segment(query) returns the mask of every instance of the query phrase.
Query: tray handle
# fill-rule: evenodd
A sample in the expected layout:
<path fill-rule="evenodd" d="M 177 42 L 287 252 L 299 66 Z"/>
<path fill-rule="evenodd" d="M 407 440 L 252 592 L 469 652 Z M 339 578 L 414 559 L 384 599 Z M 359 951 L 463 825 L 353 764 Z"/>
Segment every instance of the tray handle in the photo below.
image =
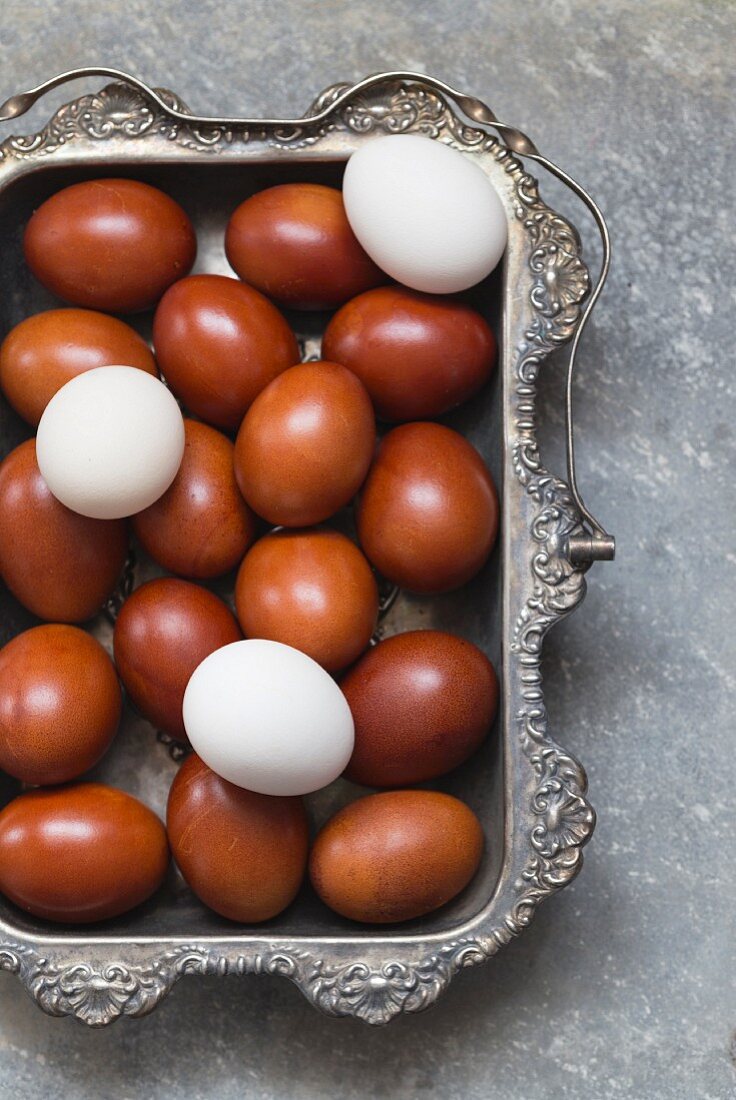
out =
<path fill-rule="evenodd" d="M 542 154 L 528 136 L 519 130 L 498 120 L 489 106 L 478 99 L 458 91 L 439 79 L 418 73 L 395 71 L 374 74 L 346 88 L 320 111 L 298 119 L 273 119 L 227 118 L 193 114 L 168 104 L 158 91 L 132 75 L 111 67 L 99 66 L 73 69 L 55 76 L 33 88 L 10 97 L 0 107 L 0 123 L 24 115 L 47 92 L 73 80 L 98 76 L 108 77 L 132 86 L 155 103 L 161 112 L 175 120 L 200 127 L 254 127 L 286 129 L 316 124 L 326 120 L 355 97 L 379 84 L 390 81 L 405 81 L 422 84 L 453 100 L 468 118 L 481 125 L 494 129 L 511 152 L 540 164 L 565 185 L 582 201 L 593 218 L 601 238 L 603 256 L 598 276 L 581 316 L 572 341 L 567 367 L 565 399 L 567 471 L 570 491 L 585 526 L 582 533 L 570 537 L 568 551 L 572 563 L 583 568 L 598 560 L 613 560 L 615 553 L 615 540 L 585 505 L 578 486 L 576 472 L 573 403 L 573 385 L 580 341 L 587 322 L 600 296 L 610 269 L 611 247 L 607 225 L 600 209 L 588 192 L 571 176 Z"/>
<path fill-rule="evenodd" d="M 508 148 L 516 154 L 539 163 L 564 184 L 582 201 L 593 218 L 600 235 L 602 247 L 602 260 L 597 279 L 582 313 L 572 341 L 566 372 L 565 407 L 567 468 L 570 492 L 581 515 L 590 530 L 578 535 L 571 536 L 568 542 L 568 551 L 572 565 L 589 566 L 593 561 L 613 560 L 615 556 L 615 538 L 607 532 L 586 506 L 578 487 L 576 472 L 573 401 L 573 385 L 580 341 L 587 322 L 601 294 L 610 270 L 611 256 L 610 234 L 602 212 L 590 194 L 571 176 L 541 153 L 526 134 L 498 120 L 492 110 L 480 100 L 444 86 L 445 93 L 451 96 L 467 116 L 474 121 L 491 127 L 497 131 Z M 437 84 L 432 78 L 424 78 L 429 82 Z"/>

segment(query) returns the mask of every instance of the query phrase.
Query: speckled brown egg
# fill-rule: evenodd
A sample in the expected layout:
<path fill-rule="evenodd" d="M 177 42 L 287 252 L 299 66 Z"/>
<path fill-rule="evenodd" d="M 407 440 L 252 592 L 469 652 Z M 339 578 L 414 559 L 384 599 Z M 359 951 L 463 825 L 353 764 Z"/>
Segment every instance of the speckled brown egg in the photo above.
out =
<path fill-rule="evenodd" d="M 196 255 L 196 240 L 191 221 L 180 205 L 162 191 L 145 183 L 128 179 L 108 178 L 76 183 L 54 194 L 35 211 L 26 227 L 23 244 L 26 261 L 34 275 L 50 291 L 71 304 L 111 312 L 132 312 L 152 307 L 170 285 L 190 272 Z"/>
<path fill-rule="evenodd" d="M 349 224 L 340 191 L 320 184 L 297 182 L 270 187 L 248 198 L 235 210 L 227 226 L 226 251 L 229 262 L 243 280 L 292 309 L 331 309 L 355 295 L 388 280 L 358 242 Z"/>
<path fill-rule="evenodd" d="M 361 379 L 373 399 L 378 416 L 389 421 L 420 420 L 441 415 L 475 394 L 490 377 L 496 359 L 496 344 L 493 332 L 480 314 L 459 299 L 420 293 L 397 285 L 371 290 L 351 300 L 336 313 L 325 330 L 322 347 L 323 356 L 345 365 Z"/>
<path fill-rule="evenodd" d="M 401 790 L 369 795 L 346 806 L 327 822 L 313 844 L 309 864 L 311 882 L 323 902 L 342 916 L 365 923 L 394 923 L 424 916 L 448 902 L 467 886 L 479 866 L 483 849 L 483 833 L 479 820 L 466 804 L 447 794 L 421 790 Z"/>
<path fill-rule="evenodd" d="M 237 614 L 246 637 L 277 641 L 301 650 L 331 672 L 341 671 L 359 656 L 368 645 L 377 620 L 378 591 L 370 566 L 359 549 L 344 535 L 328 529 L 311 529 L 302 531 L 278 531 L 259 540 L 246 556 L 238 573 L 235 597 Z"/>
<path fill-rule="evenodd" d="M 250 405 L 265 386 L 286 369 L 299 362 L 300 356 L 296 339 L 285 319 L 274 305 L 256 290 L 233 278 L 211 274 L 201 274 L 182 279 L 167 292 L 156 310 L 153 329 L 154 345 L 159 367 L 172 390 L 188 410 L 212 425 L 226 431 L 236 431 Z"/>
<path fill-rule="evenodd" d="M 345 775 L 356 783 L 380 787 L 398 787 L 431 780 L 458 766 L 478 748 L 488 733 L 497 710 L 498 684 L 493 665 L 478 647 L 455 635 L 431 629 L 397 634 L 372 647 L 347 673 L 340 683 L 355 721 L 355 748 Z"/>
<path fill-rule="evenodd" d="M 31 629 L 17 636 L 0 650 L 0 768 L 27 783 L 35 785 L 58 784 L 77 777 L 94 765 L 107 750 L 116 732 L 121 712 L 121 691 L 112 661 L 97 640 L 77 627 L 58 624 L 45 624 Z"/>
<path fill-rule="evenodd" d="M 115 663 L 122 682 L 134 706 L 157 728 L 176 738 L 187 741 L 182 716 L 182 701 L 188 681 L 197 666 L 214 651 L 242 637 L 234 616 L 226 604 L 210 591 L 198 585 L 176 578 L 159 578 L 142 584 L 124 603 L 116 621 L 113 638 Z"/>
<path fill-rule="evenodd" d="M 40 618 L 58 622 L 83 622 L 96 614 L 114 590 L 123 568 L 128 548 L 128 532 L 125 520 L 97 520 L 72 512 L 53 497 L 41 475 L 36 458 L 35 440 L 28 440 L 11 452 L 0 465 L 0 574 L 9 589 L 21 603 Z"/>
<path fill-rule="evenodd" d="M 238 490 L 233 467 L 234 445 L 224 434 L 202 423 L 185 418 L 185 448 L 181 465 L 172 485 L 153 505 L 132 518 L 133 529 L 146 552 L 168 571 L 196 579 L 206 579 L 219 576 L 237 567 L 256 536 L 255 518 Z"/>
<path fill-rule="evenodd" d="M 337 363 L 311 362 L 295 366 L 280 375 L 258 396 L 245 417 L 238 434 L 235 451 L 235 471 L 240 490 L 256 512 L 275 525 L 292 527 L 309 526 L 327 519 L 354 497 L 366 477 L 375 447 L 375 421 L 369 396 L 356 376 Z"/>
<path fill-rule="evenodd" d="M 362 548 L 377 570 L 396 584 L 416 593 L 435 593 L 455 589 L 470 580 L 484 564 L 496 540 L 499 511 L 497 493 L 490 474 L 477 451 L 459 433 L 436 423 L 420 422 L 396 427 L 384 437 L 363 489 L 357 516 L 358 534 Z"/>
<path fill-rule="evenodd" d="M 299 797 L 277 797 L 255 793 L 233 785 L 217 775 L 193 753 L 182 765 L 172 784 L 167 807 L 167 829 L 174 858 L 190 888 L 209 907 L 228 919 L 248 924 L 271 919 L 291 903 L 299 889 L 305 873 L 308 848 L 308 824 L 303 802 Z"/>
<path fill-rule="evenodd" d="M 0 891 L 21 909 L 42 919 L 74 924 L 94 922 L 123 914 L 146 900 L 160 887 L 167 870 L 169 851 L 164 825 L 147 806 L 123 791 L 96 782 L 37 790 L 18 796 L 0 812 Z"/>
<path fill-rule="evenodd" d="M 57 391 L 71 379 L 91 369 L 112 364 L 133 366 L 155 376 L 159 375 L 153 356 L 147 344 L 135 330 L 118 319 L 92 310 L 74 309 L 55 309 L 42 312 L 27 318 L 11 330 L 0 347 L 0 387 L 9 402 L 28 423 L 36 427 L 46 406 Z"/>

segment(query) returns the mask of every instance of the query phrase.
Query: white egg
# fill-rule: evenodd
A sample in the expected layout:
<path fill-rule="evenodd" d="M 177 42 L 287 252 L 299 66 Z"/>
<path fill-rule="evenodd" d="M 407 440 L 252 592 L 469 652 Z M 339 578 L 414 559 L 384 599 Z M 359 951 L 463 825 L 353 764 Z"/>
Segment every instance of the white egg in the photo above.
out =
<path fill-rule="evenodd" d="M 341 774 L 351 757 L 354 743 L 354 723 L 346 699 L 334 680 L 311 658 L 292 647 L 273 641 L 251 639 L 232 643 L 213 652 L 197 668 L 188 682 L 183 703 L 183 723 L 194 750 L 212 770 L 229 782 L 259 793 L 282 796 L 303 795 L 327 785 Z"/>
<path fill-rule="evenodd" d="M 54 395 L 42 415 L 37 434 L 37 460 L 42 475 L 53 495 L 70 509 L 87 517 L 113 519 L 132 515 L 151 505 L 169 488 L 178 470 L 184 453 L 185 435 L 181 412 L 172 394 L 158 379 L 141 370 L 126 366 L 111 365 L 94 368 L 70 380 Z"/>
<path fill-rule="evenodd" d="M 499 197 L 489 179 L 473 160 L 439 141 L 418 135 L 389 135 L 369 140 L 350 157 L 344 174 L 343 195 L 347 217 L 358 240 L 377 265 L 393 278 L 413 289 L 439 294 L 458 293 L 478 283 L 496 267 L 505 249 L 507 237 L 507 216 Z"/>

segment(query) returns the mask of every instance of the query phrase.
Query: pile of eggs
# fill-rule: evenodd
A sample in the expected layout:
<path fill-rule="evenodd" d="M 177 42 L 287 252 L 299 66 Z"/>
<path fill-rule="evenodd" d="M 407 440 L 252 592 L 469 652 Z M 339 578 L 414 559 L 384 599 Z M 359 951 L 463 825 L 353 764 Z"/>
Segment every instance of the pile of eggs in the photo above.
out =
<path fill-rule="evenodd" d="M 226 227 L 225 253 L 237 277 L 190 273 L 196 257 L 196 236 L 185 210 L 155 187 L 125 178 L 77 183 L 53 195 L 33 213 L 23 235 L 26 261 L 38 281 L 69 305 L 28 317 L 7 334 L 0 350 L 0 389 L 35 433 L 0 464 L 0 575 L 7 587 L 41 622 L 0 649 L 0 767 L 28 788 L 0 811 L 0 891 L 23 910 L 44 919 L 77 924 L 113 917 L 141 903 L 160 888 L 172 854 L 188 886 L 212 910 L 240 924 L 271 919 L 293 901 L 307 870 L 318 896 L 339 915 L 361 922 L 399 922 L 431 912 L 464 890 L 479 866 L 484 846 L 482 826 L 469 807 L 450 795 L 419 787 L 463 763 L 482 743 L 494 722 L 499 686 L 490 660 L 471 642 L 440 630 L 409 631 L 376 642 L 380 578 L 416 594 L 448 592 L 468 582 L 485 564 L 497 536 L 499 505 L 492 477 L 473 446 L 435 419 L 479 392 L 493 371 L 497 345 L 486 320 L 455 294 L 477 283 L 497 265 L 506 243 L 506 215 L 488 179 L 470 160 L 431 139 L 396 135 L 369 141 L 347 163 L 343 191 L 304 182 L 270 187 L 241 202 Z M 157 729 L 191 748 L 170 786 L 166 824 L 133 796 L 103 784 L 74 781 L 101 760 L 120 726 L 123 695 Z M 168 574 L 141 584 L 122 603 L 114 626 L 113 658 L 83 626 L 111 600 L 129 552 L 131 532 L 140 549 Z M 311 843 L 304 797 L 342 776 L 378 791 L 352 801 L 329 820 Z M 279 308 L 333 311 L 323 334 L 321 361 L 301 362 L 296 337 Z M 153 309 L 153 349 L 125 322 L 108 314 Z M 206 584 L 235 573 L 234 610 Z M 326 523 L 352 506 L 357 541 Z M 376 418 L 390 426 L 377 443 Z"/>

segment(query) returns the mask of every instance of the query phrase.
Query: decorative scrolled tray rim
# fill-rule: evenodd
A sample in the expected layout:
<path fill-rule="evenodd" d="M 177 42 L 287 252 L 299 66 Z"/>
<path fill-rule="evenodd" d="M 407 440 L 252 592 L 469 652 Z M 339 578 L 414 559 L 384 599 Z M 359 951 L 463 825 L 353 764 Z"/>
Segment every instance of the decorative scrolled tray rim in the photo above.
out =
<path fill-rule="evenodd" d="M 267 150 L 277 159 L 317 153 L 338 156 L 375 133 L 422 133 L 484 158 L 509 210 L 509 264 L 515 263 L 518 288 L 505 325 L 514 338 L 504 353 L 506 435 L 503 567 L 511 556 L 524 563 L 522 582 L 511 595 L 509 621 L 504 622 L 505 747 L 519 780 L 505 795 L 505 813 L 514 815 L 513 841 L 508 840 L 499 883 L 485 908 L 461 928 L 414 939 L 402 934 L 357 934 L 320 940 L 259 941 L 256 936 L 162 941 L 102 939 L 86 946 L 77 936 L 29 937 L 0 921 L 0 967 L 17 975 L 38 1005 L 53 1016 L 72 1015 L 90 1026 L 104 1026 L 122 1015 L 141 1016 L 152 1010 L 182 977 L 189 974 L 270 974 L 290 978 L 313 1004 L 331 1017 L 355 1016 L 371 1024 L 384 1024 L 400 1013 L 421 1011 L 433 1003 L 461 969 L 486 961 L 528 925 L 541 901 L 569 883 L 578 872 L 595 823 L 583 768 L 550 735 L 540 676 L 541 647 L 547 631 L 578 606 L 585 594 L 584 566 L 571 564 L 568 541 L 585 530 L 567 484 L 544 469 L 536 442 L 536 379 L 543 359 L 574 336 L 590 283 L 576 229 L 540 199 L 535 181 L 520 161 L 496 136 L 463 120 L 442 94 L 420 82 L 390 79 L 346 98 L 347 85 L 330 86 L 315 101 L 308 114 L 323 113 L 342 96 L 341 105 L 321 121 L 288 127 L 201 125 L 170 117 L 140 90 L 119 82 L 65 104 L 37 134 L 7 138 L 0 147 L 0 189 L 10 178 L 50 159 L 77 164 L 98 164 L 102 152 L 109 162 L 135 166 L 147 158 L 182 156 L 191 162 L 219 156 L 243 160 Z M 188 109 L 173 92 L 157 90 L 162 101 L 181 113 Z"/>

